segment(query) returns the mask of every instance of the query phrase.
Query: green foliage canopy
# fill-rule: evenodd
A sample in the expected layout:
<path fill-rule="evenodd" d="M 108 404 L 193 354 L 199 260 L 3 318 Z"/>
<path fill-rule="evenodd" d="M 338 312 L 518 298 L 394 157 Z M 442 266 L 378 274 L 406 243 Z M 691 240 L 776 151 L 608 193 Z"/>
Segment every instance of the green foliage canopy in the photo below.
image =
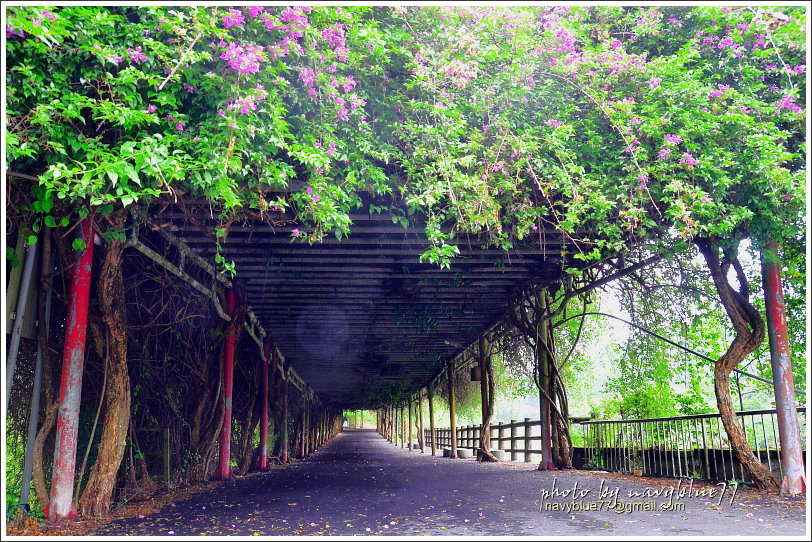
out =
<path fill-rule="evenodd" d="M 452 7 L 112 7 L 60 5 L 7 7 L 7 158 L 10 172 L 37 176 L 30 207 L 47 225 L 92 208 L 105 215 L 116 206 L 144 205 L 189 194 L 207 198 L 227 222 L 237 211 L 287 212 L 309 227 L 292 235 L 313 242 L 328 232 L 346 236 L 352 227 L 349 212 L 362 206 L 362 193 L 393 197 L 389 208 L 404 225 L 414 212 L 425 218 L 429 245 L 423 258 L 447 267 L 455 254 L 454 235 L 462 231 L 483 234 L 493 245 L 507 248 L 552 226 L 578 242 L 581 260 L 600 260 L 635 243 L 657 243 L 676 251 L 697 235 L 734 240 L 747 235 L 781 241 L 798 233 L 803 213 L 806 12 L 803 8 L 562 6 L 494 8 Z"/>

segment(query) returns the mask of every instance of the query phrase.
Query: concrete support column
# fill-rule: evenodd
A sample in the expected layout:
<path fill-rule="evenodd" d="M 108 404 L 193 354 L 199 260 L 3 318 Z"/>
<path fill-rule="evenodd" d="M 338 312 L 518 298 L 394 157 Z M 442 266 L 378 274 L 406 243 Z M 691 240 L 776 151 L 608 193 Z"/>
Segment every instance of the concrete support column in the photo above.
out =
<path fill-rule="evenodd" d="M 224 344 L 224 396 L 225 408 L 223 424 L 220 437 L 219 460 L 215 478 L 224 480 L 231 478 L 230 455 L 231 437 L 233 377 L 235 350 L 236 324 L 233 320 L 235 311 L 236 301 L 233 289 L 228 289 L 226 293 L 226 310 L 232 318 Z"/>
<path fill-rule="evenodd" d="M 429 419 L 430 425 L 431 449 L 432 456 L 436 456 L 437 448 L 436 443 L 436 439 L 435 422 L 433 408 L 433 395 L 432 390 L 430 385 L 427 390 L 428 398 Z"/>
<path fill-rule="evenodd" d="M 418 392 L 417 410 L 418 416 L 418 441 L 420 448 L 420 452 L 424 454 L 425 443 L 425 439 L 423 423 L 422 410 L 422 398 Z"/>
<path fill-rule="evenodd" d="M 413 405 L 411 396 L 408 399 L 408 412 L 407 445 L 408 449 L 411 450 L 413 449 L 412 438 L 412 430 L 413 426 L 412 421 L 412 407 Z"/>
<path fill-rule="evenodd" d="M 281 417 L 280 440 L 280 461 L 283 463 L 289 463 L 289 439 L 288 426 L 289 422 L 288 418 L 289 404 L 289 390 L 290 384 L 289 375 L 282 381 L 282 393 L 281 404 L 282 412 Z"/>
<path fill-rule="evenodd" d="M 805 493 L 805 474 L 790 355 L 787 324 L 780 272 L 780 264 L 777 244 L 773 241 L 768 241 L 762 254 L 762 274 L 766 306 L 767 322 L 779 433 L 781 459 L 783 466 L 782 495 L 797 495 Z"/>
<path fill-rule="evenodd" d="M 457 440 L 455 414 L 456 405 L 455 407 L 454 385 L 453 363 L 449 363 L 446 368 L 448 384 L 449 401 L 450 423 L 451 453 L 451 458 L 457 458 Z"/>
<path fill-rule="evenodd" d="M 85 219 L 80 226 L 85 249 L 80 255 L 78 265 L 72 270 L 67 315 L 61 377 L 53 473 L 50 500 L 45 512 L 51 522 L 55 522 L 61 519 L 77 517 L 76 510 L 73 504 L 73 492 L 79 417 L 84 357 L 94 242 L 93 219 Z"/>
<path fill-rule="evenodd" d="M 261 400 L 260 432 L 259 455 L 256 467 L 259 470 L 268 470 L 267 447 L 268 430 L 269 374 L 269 366 L 272 361 L 270 339 L 267 337 L 263 344 L 263 359 L 261 371 L 261 384 L 260 388 Z"/>

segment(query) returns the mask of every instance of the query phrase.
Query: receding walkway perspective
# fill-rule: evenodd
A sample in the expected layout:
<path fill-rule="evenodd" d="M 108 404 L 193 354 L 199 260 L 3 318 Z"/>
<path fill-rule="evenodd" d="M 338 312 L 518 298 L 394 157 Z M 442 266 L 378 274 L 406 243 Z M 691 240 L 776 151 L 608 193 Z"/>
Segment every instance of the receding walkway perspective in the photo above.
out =
<path fill-rule="evenodd" d="M 805 531 L 805 508 L 803 499 L 784 499 L 753 490 L 715 492 L 667 479 L 638 481 L 609 474 L 578 472 L 539 472 L 529 463 L 479 463 L 472 459 L 448 459 L 393 446 L 372 430 L 345 430 L 320 450 L 301 462 L 255 476 L 230 480 L 213 490 L 172 505 L 152 515 L 115 522 L 93 534 L 104 535 L 191 536 L 204 535 L 402 535 L 512 536 L 627 535 L 655 536 L 666 535 L 744 535 L 748 536 L 803 535 Z"/>

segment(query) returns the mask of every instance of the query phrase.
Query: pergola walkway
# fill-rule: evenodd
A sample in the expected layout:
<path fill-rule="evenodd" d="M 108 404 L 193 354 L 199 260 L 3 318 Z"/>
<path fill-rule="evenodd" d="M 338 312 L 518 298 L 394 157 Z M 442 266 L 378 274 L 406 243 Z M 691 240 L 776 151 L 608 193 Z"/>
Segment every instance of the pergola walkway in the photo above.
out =
<path fill-rule="evenodd" d="M 740 489 L 731 505 L 729 491 L 718 508 L 718 497 L 671 497 L 673 503 L 685 503 L 685 511 L 665 511 L 658 508 L 669 498 L 628 498 L 629 489 L 643 490 L 647 484 L 593 473 L 535 471 L 533 465 L 512 463 L 485 464 L 470 460 L 453 460 L 394 447 L 373 430 L 345 430 L 323 448 L 302 462 L 255 476 L 227 481 L 218 487 L 145 517 L 118 521 L 93 534 L 103 535 L 180 536 L 211 535 L 401 535 L 513 536 L 622 535 L 751 535 L 755 536 L 804 535 L 805 517 L 802 501 L 769 497 L 757 491 Z M 655 503 L 658 510 L 619 512 L 605 506 L 599 511 L 554 510 L 573 501 L 572 497 L 542 497 L 542 490 L 552 491 L 554 479 L 556 487 L 568 491 L 577 483 L 579 489 L 591 489 L 589 494 L 574 501 L 584 506 L 602 501 L 598 494 L 602 482 L 610 492 L 619 487 L 619 501 Z M 659 480 L 647 487 L 658 489 L 676 486 L 676 481 Z"/>

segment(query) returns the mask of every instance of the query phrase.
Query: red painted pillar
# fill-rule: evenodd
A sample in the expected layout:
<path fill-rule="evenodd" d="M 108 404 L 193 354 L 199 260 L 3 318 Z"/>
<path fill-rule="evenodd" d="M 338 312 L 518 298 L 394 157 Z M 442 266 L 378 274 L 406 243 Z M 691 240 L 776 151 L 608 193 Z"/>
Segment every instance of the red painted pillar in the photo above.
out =
<path fill-rule="evenodd" d="M 271 353 L 271 348 L 270 339 L 266 338 L 263 347 L 264 360 L 262 364 L 261 375 L 261 405 L 260 432 L 259 457 L 256 468 L 259 470 L 268 470 L 267 447 L 268 429 L 269 375 L 269 366 L 273 359 Z"/>
<path fill-rule="evenodd" d="M 215 477 L 219 479 L 231 479 L 230 456 L 233 376 L 235 348 L 236 323 L 232 320 L 225 340 L 224 363 L 224 392 L 225 410 L 220 443 L 218 468 Z M 235 297 L 232 289 L 227 289 L 226 296 L 227 311 L 233 320 L 235 311 Z"/>
<path fill-rule="evenodd" d="M 86 247 L 71 275 L 68 310 L 66 320 L 66 327 L 60 390 L 60 405 L 58 414 L 52 483 L 50 501 L 44 512 L 53 523 L 64 518 L 73 518 L 77 516 L 73 501 L 73 489 L 77 447 L 78 426 L 86 333 L 94 241 L 93 224 L 91 219 L 85 219 L 81 224 L 82 238 Z"/>
<path fill-rule="evenodd" d="M 289 463 L 289 445 L 288 422 L 289 378 L 290 380 L 290 372 L 282 382 L 282 392 L 281 405 L 282 409 L 280 435 L 281 442 L 280 449 L 280 461 L 283 463 Z"/>
<path fill-rule="evenodd" d="M 765 299 L 768 331 L 779 433 L 780 451 L 783 468 L 782 495 L 797 495 L 805 493 L 805 475 L 803 457 L 789 347 L 785 308 L 783 296 L 777 245 L 774 241 L 768 240 L 762 253 L 762 275 Z"/>

